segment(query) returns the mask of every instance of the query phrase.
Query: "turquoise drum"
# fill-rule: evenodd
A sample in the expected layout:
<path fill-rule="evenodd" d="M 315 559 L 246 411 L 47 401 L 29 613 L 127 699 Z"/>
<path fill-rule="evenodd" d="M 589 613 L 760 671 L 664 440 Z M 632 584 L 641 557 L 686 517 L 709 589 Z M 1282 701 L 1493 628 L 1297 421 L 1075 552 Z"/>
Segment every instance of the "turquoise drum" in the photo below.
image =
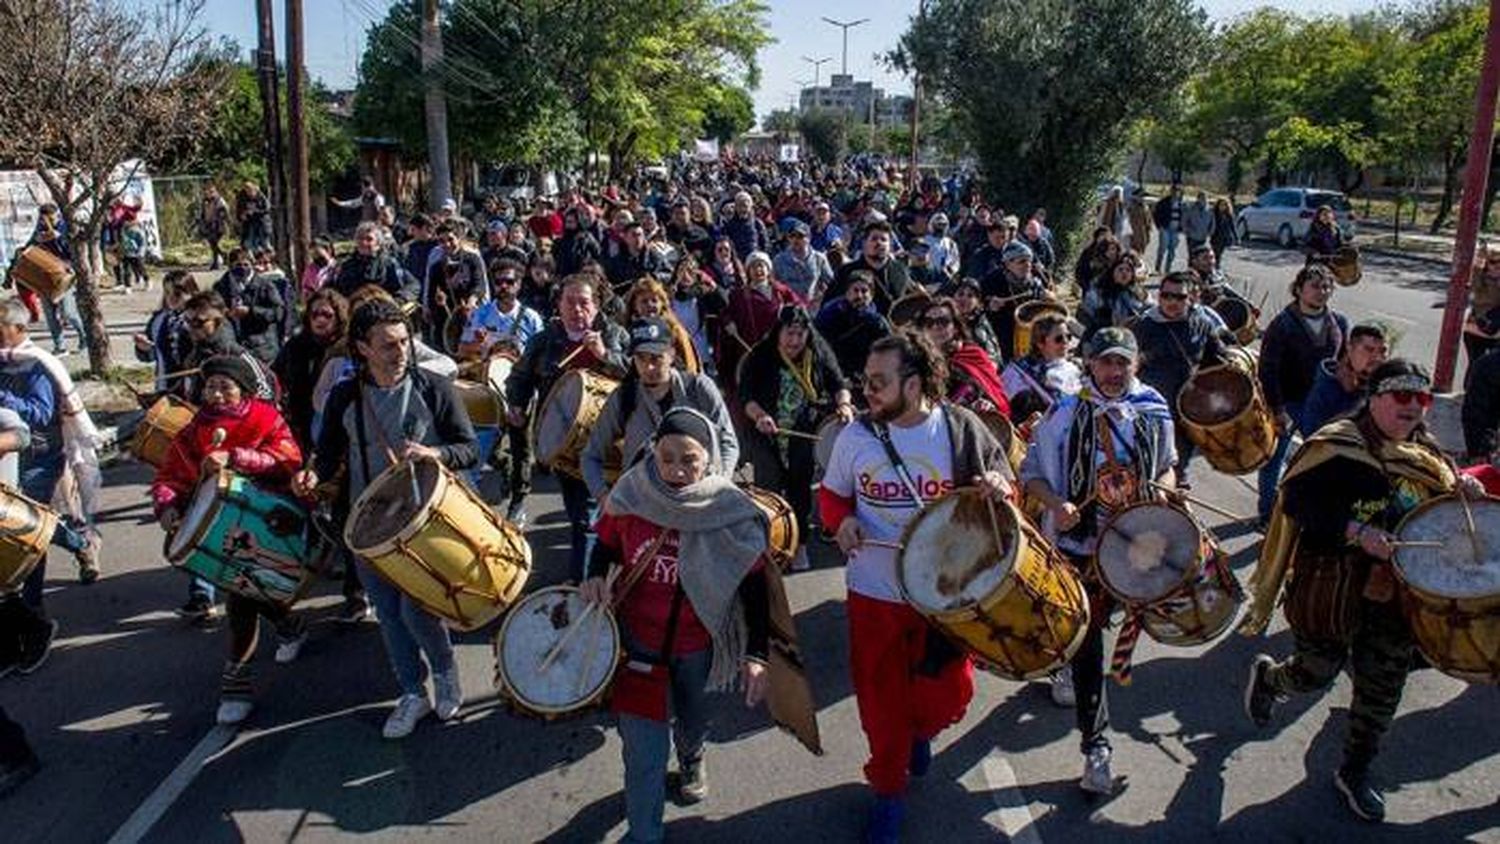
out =
<path fill-rule="evenodd" d="M 285 607 L 295 603 L 311 580 L 311 572 L 303 563 L 309 556 L 307 536 L 309 524 L 307 512 L 296 500 L 262 490 L 248 478 L 226 471 L 202 479 L 176 532 L 168 536 L 165 552 L 168 562 L 225 590 L 246 597 Z"/>

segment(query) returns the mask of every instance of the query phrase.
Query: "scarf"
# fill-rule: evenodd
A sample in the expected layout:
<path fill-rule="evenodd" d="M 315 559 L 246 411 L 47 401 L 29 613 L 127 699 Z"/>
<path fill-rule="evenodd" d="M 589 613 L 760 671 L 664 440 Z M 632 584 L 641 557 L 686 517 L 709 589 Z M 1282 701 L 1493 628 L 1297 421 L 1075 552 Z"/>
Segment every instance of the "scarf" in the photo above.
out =
<path fill-rule="evenodd" d="M 1128 463 L 1137 476 L 1139 491 L 1148 492 L 1147 481 L 1153 481 L 1162 474 L 1161 455 L 1156 449 L 1156 429 L 1171 419 L 1170 409 L 1158 393 L 1133 380 L 1123 395 L 1113 399 L 1104 396 L 1090 380 L 1079 392 L 1072 424 L 1069 429 L 1064 470 L 1068 501 L 1084 501 L 1094 495 L 1098 469 L 1097 453 L 1099 449 L 1098 424 L 1101 419 L 1111 426 L 1112 439 L 1126 447 Z M 1098 531 L 1101 503 L 1094 499 L 1084 508 L 1079 523 L 1065 534 L 1080 539 L 1091 537 Z"/>
<path fill-rule="evenodd" d="M 739 664 L 745 652 L 748 635 L 742 602 L 737 600 L 739 585 L 768 548 L 768 522 L 753 500 L 725 474 L 710 474 L 688 487 L 673 488 L 660 478 L 653 459 L 642 460 L 626 470 L 614 485 L 603 508 L 610 515 L 632 515 L 679 534 L 679 581 L 695 613 L 713 638 L 713 655 L 707 690 L 714 691 L 731 690 L 737 681 Z"/>
<path fill-rule="evenodd" d="M 58 399 L 56 412 L 60 413 L 66 466 L 71 472 L 79 494 L 80 515 L 86 523 L 92 524 L 94 514 L 98 512 L 98 496 L 101 485 L 97 452 L 101 444 L 100 436 L 67 370 L 57 358 L 28 339 L 13 348 L 0 350 L 0 366 L 21 363 L 40 365 L 51 380 Z"/>
<path fill-rule="evenodd" d="M 1346 419 L 1331 423 L 1315 432 L 1291 458 L 1282 484 L 1334 458 L 1345 458 L 1370 466 L 1385 474 L 1405 478 L 1424 488 L 1433 496 L 1452 489 L 1456 482 L 1456 475 L 1437 450 L 1419 441 L 1396 442 L 1383 439 L 1374 449 L 1356 420 Z M 1278 492 L 1256 568 L 1250 579 L 1251 606 L 1237 628 L 1243 635 L 1254 636 L 1264 632 L 1296 555 L 1301 527 L 1283 511 L 1282 498 Z"/>
<path fill-rule="evenodd" d="M 959 342 L 948 354 L 949 363 L 966 378 L 995 406 L 1003 410 L 1008 409 L 1008 400 L 998 372 L 989 356 L 976 344 Z"/>
<path fill-rule="evenodd" d="M 807 404 L 818 404 L 821 398 L 813 383 L 812 374 L 813 355 L 810 348 L 805 348 L 797 360 L 793 360 L 787 357 L 778 347 L 777 354 L 787 370 L 797 382 L 805 396 Z"/>

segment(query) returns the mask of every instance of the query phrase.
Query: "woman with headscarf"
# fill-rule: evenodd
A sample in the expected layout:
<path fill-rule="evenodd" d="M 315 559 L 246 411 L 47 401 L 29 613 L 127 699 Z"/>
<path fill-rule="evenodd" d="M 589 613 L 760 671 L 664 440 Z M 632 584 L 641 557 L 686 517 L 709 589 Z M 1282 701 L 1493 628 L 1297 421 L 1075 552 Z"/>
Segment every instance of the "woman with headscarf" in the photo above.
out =
<path fill-rule="evenodd" d="M 771 259 L 765 252 L 752 252 L 744 263 L 745 283 L 728 289 L 728 303 L 719 322 L 719 335 L 715 344 L 719 355 L 718 368 L 721 378 L 733 393 L 740 362 L 747 352 L 764 338 L 776 326 L 778 313 L 787 305 L 801 306 L 803 302 L 790 287 L 774 279 Z"/>
<path fill-rule="evenodd" d="M 680 774 L 679 797 L 686 803 L 700 803 L 709 793 L 703 754 L 709 726 L 709 693 L 743 687 L 746 706 L 754 707 L 764 698 L 769 682 L 770 603 L 764 571 L 768 525 L 751 497 L 735 485 L 713 456 L 719 453 L 715 424 L 696 410 L 676 406 L 661 417 L 650 452 L 621 475 L 604 504 L 583 590 L 585 598 L 598 603 L 615 602 L 627 659 L 617 673 L 611 700 L 622 742 L 628 841 L 662 841 L 669 751 L 675 742 Z"/>
<path fill-rule="evenodd" d="M 809 517 L 812 506 L 811 488 L 814 465 L 812 442 L 805 437 L 787 436 L 788 430 L 811 435 L 830 412 L 848 424 L 856 415 L 847 381 L 829 345 L 812 329 L 810 317 L 800 306 L 791 305 L 781 308 L 773 330 L 751 350 L 745 360 L 738 395 L 751 428 L 742 439 L 743 447 L 753 466 L 756 484 L 783 496 L 794 510 L 801 538 L 809 537 Z M 798 548 L 792 567 L 797 570 L 807 568 L 806 548 Z"/>

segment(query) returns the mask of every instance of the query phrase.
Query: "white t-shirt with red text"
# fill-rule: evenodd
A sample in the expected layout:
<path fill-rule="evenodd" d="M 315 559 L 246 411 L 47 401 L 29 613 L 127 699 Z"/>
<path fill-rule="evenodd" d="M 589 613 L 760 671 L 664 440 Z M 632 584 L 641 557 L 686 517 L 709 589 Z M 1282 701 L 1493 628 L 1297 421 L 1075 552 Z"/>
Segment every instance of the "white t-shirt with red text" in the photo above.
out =
<path fill-rule="evenodd" d="M 837 439 L 822 483 L 830 492 L 855 501 L 855 515 L 866 539 L 897 543 L 909 521 L 919 512 L 924 503 L 914 501 L 878 438 L 859 420 L 845 427 Z M 947 413 L 935 408 L 922 423 L 908 428 L 889 426 L 892 441 L 923 501 L 927 503 L 955 488 Z M 894 602 L 904 602 L 896 573 L 896 549 L 866 544 L 860 546 L 848 560 L 846 578 L 849 591 L 871 598 Z"/>

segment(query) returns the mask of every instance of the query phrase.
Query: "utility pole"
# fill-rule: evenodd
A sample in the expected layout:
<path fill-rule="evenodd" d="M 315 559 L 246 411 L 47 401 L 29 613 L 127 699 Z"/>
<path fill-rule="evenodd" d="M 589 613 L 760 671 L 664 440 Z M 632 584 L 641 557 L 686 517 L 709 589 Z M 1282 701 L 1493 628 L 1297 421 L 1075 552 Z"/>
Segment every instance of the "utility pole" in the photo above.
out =
<path fill-rule="evenodd" d="M 806 56 L 802 56 L 802 60 L 813 65 L 815 73 L 813 83 L 814 90 L 820 86 L 820 71 L 822 64 L 832 61 L 831 57 L 827 57 L 816 59 Z"/>
<path fill-rule="evenodd" d="M 1434 370 L 1434 388 L 1442 392 L 1450 391 L 1456 374 L 1458 350 L 1465 312 L 1468 306 L 1470 274 L 1472 270 L 1476 241 L 1481 222 L 1480 217 L 1489 174 L 1498 94 L 1500 90 L 1500 0 L 1489 0 L 1490 13 L 1481 73 L 1476 90 L 1475 117 L 1468 152 L 1458 226 L 1452 256 L 1452 270 Z"/>
<path fill-rule="evenodd" d="M 303 0 L 286 0 L 286 31 L 288 43 L 287 76 L 288 138 L 291 182 L 290 195 L 292 260 L 293 278 L 299 278 L 308 261 L 311 235 L 308 156 L 303 94 L 305 51 Z"/>
<path fill-rule="evenodd" d="M 439 0 L 417 0 L 424 3 L 421 45 L 421 64 L 425 79 L 425 110 L 428 153 L 431 176 L 430 203 L 434 210 L 452 198 L 452 180 L 448 154 L 447 116 L 446 101 L 438 65 L 443 61 L 443 50 Z"/>
<path fill-rule="evenodd" d="M 919 176 L 919 135 L 920 127 L 919 118 L 922 93 L 920 69 L 913 65 L 913 99 L 911 119 L 911 142 L 908 183 L 909 189 L 916 190 L 918 186 Z M 926 0 L 919 0 L 918 21 L 919 26 L 925 18 Z"/>
<path fill-rule="evenodd" d="M 869 21 L 868 18 L 845 22 L 837 20 L 825 16 L 821 19 L 830 24 L 842 29 L 842 39 L 843 43 L 842 56 L 841 72 L 844 76 L 848 74 L 847 58 L 848 50 L 848 30 Z"/>
<path fill-rule="evenodd" d="M 257 0 L 256 5 L 258 28 L 257 73 L 263 112 L 265 159 L 268 180 L 267 193 L 271 208 L 272 233 L 279 264 L 283 266 L 291 266 L 287 246 L 286 182 L 283 168 L 278 75 L 276 60 L 272 0 Z"/>

